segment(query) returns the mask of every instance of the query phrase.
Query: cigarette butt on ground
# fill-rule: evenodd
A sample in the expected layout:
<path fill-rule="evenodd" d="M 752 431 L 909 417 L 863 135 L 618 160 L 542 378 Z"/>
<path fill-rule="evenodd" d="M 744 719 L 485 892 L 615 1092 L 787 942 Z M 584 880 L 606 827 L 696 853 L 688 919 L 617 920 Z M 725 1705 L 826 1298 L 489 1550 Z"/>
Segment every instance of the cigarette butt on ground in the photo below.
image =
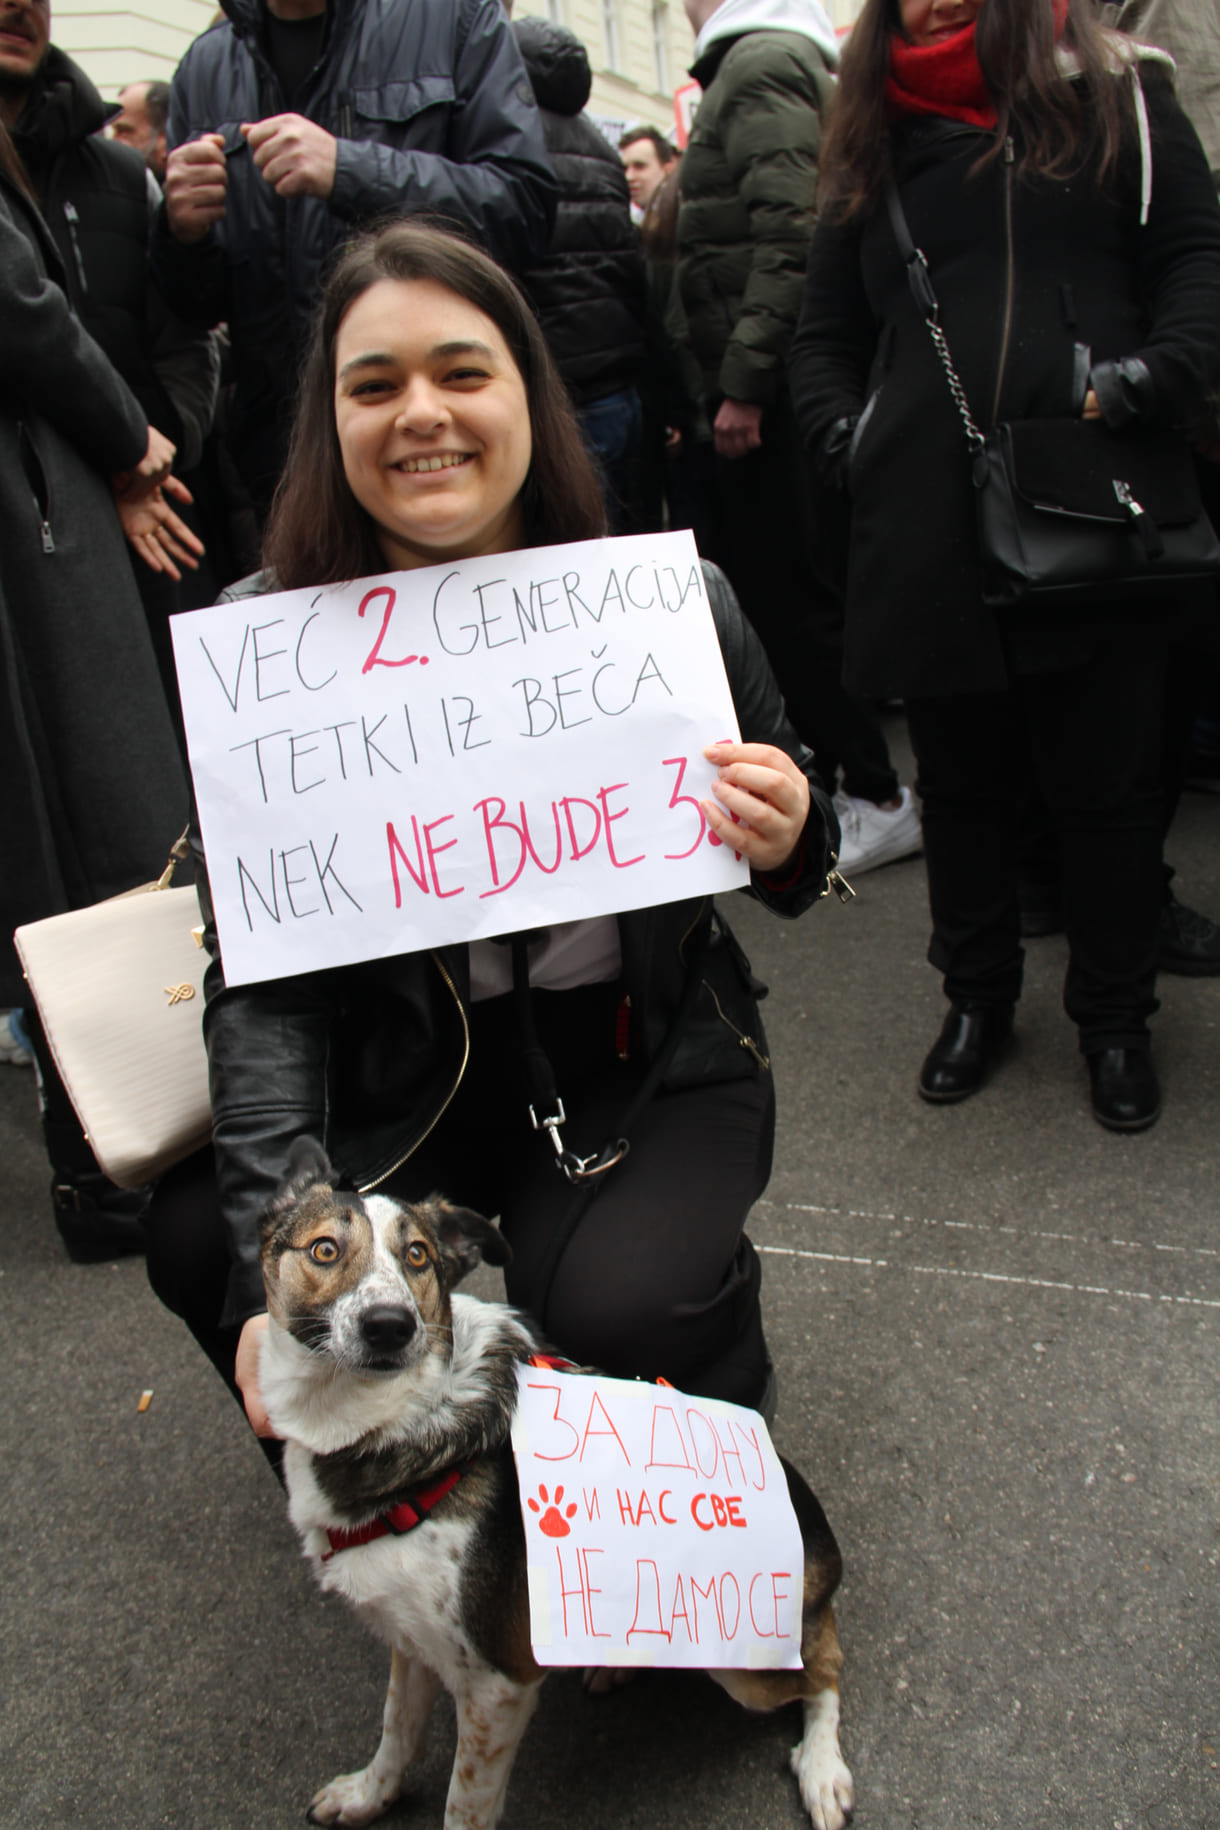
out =
<path fill-rule="evenodd" d="M 142 1414 L 148 1410 L 151 1404 L 154 1394 L 152 1389 L 146 1389 L 142 1393 L 138 1402 L 137 1409 L 138 1414 Z"/>

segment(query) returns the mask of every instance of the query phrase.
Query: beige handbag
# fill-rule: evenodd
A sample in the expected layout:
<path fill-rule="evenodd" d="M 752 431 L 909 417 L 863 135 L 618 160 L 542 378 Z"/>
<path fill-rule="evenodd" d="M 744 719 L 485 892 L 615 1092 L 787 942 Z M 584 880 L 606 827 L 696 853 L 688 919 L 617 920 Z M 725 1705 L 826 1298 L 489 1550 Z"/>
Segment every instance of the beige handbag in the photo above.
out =
<path fill-rule="evenodd" d="M 140 1187 L 207 1142 L 211 1131 L 207 1060 L 202 1034 L 202 983 L 207 961 L 195 888 L 170 888 L 173 868 L 188 850 L 182 835 L 160 880 L 112 899 L 19 927 L 13 938 L 53 1059 L 103 1173 L 123 1188 Z"/>

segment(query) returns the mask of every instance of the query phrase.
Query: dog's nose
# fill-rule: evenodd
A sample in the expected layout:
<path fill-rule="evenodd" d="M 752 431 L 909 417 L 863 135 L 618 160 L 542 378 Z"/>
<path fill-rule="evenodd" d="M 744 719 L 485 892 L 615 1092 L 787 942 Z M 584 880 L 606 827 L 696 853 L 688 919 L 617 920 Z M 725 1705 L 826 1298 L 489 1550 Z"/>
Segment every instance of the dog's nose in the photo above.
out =
<path fill-rule="evenodd" d="M 369 1347 L 378 1352 L 390 1353 L 402 1347 L 410 1340 L 416 1329 L 416 1319 L 413 1313 L 404 1306 L 386 1303 L 370 1307 L 361 1318 L 360 1326 L 362 1335 Z"/>

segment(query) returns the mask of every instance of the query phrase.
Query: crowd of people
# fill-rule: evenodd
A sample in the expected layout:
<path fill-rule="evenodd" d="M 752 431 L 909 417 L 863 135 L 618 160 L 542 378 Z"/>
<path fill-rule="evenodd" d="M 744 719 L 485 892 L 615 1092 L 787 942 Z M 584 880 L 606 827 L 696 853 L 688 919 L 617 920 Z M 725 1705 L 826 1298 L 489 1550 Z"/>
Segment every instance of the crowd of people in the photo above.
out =
<path fill-rule="evenodd" d="M 867 0 L 844 48 L 817 0 L 685 0 L 702 98 L 684 149 L 644 122 L 611 143 L 588 116 L 590 58 L 567 28 L 487 0 L 226 0 L 169 84 L 134 80 L 111 106 L 52 38 L 51 0 L 0 0 L 0 291 L 4 302 L 0 578 L 7 768 L 1 868 L 6 930 L 154 877 L 192 810 L 167 619 L 182 607 L 524 547 L 677 527 L 694 530 L 740 726 L 703 812 L 747 857 L 753 895 L 786 917 L 803 913 L 829 884 L 922 852 L 948 1015 L 917 1076 L 920 1096 L 944 1105 L 977 1093 L 1011 1044 L 1026 937 L 1063 927 L 1070 949 L 1063 1005 L 1078 1029 L 1095 1118 L 1116 1132 L 1147 1129 L 1162 1105 L 1149 1039 L 1158 972 L 1220 974 L 1220 928 L 1176 897 L 1163 846 L 1180 792 L 1220 713 L 1215 580 L 1145 605 L 999 614 L 984 598 L 962 414 L 908 282 L 896 211 L 924 250 L 964 392 L 979 419 L 1097 419 L 1135 440 L 1146 427 L 1189 442 L 1211 508 L 1220 496 L 1220 102 L 1197 76 L 1215 67 L 1216 29 L 1174 1 L 959 0 Z M 446 1193 L 498 1217 L 515 1250 L 508 1290 L 572 1357 L 767 1408 L 775 1391 L 746 1216 L 769 1175 L 775 1100 L 751 971 L 710 899 L 259 985 L 226 986 L 200 832 L 191 832 L 209 952 L 206 1012 L 213 1144 L 135 1195 L 109 1185 L 74 1119 L 7 940 L 0 995 L 6 1060 L 37 1062 L 57 1224 L 74 1256 L 147 1248 L 153 1287 L 186 1321 L 261 1433 L 257 1220 L 299 1135 L 317 1134 L 355 1187 Z M 573 1148 L 596 1153 L 631 1113 L 630 1151 L 576 1205 L 514 1099 L 524 1028 L 539 1031 L 566 1087 Z M 918 774 L 900 783 L 882 714 L 903 705 Z"/>

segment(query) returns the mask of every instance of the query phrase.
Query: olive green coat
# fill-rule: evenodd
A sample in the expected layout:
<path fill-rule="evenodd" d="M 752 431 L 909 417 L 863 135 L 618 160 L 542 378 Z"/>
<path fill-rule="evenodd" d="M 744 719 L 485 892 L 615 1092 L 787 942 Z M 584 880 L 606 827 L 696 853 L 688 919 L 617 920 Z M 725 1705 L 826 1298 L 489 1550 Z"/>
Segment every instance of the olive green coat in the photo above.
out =
<path fill-rule="evenodd" d="M 762 29 L 714 42 L 691 70 L 704 89 L 682 165 L 678 235 L 679 287 L 690 336 L 710 402 L 726 397 L 763 406 L 771 404 L 785 385 L 784 365 L 800 309 L 805 266 L 815 221 L 815 190 L 824 114 L 836 81 L 815 41 L 796 32 Z"/>

